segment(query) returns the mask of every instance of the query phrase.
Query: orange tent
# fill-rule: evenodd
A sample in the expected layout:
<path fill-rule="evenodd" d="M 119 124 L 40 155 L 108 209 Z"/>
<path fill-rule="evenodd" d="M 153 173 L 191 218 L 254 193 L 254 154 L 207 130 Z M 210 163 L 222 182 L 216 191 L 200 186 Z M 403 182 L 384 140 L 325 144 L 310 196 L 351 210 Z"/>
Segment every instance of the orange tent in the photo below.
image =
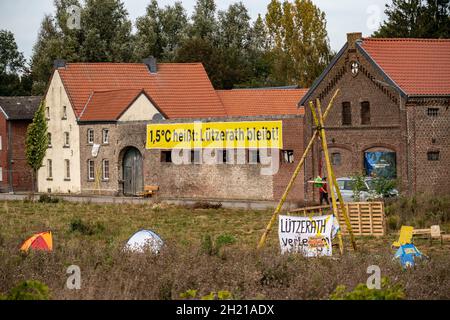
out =
<path fill-rule="evenodd" d="M 30 249 L 46 251 L 52 251 L 53 249 L 52 236 L 51 232 L 45 232 L 37 234 L 36 234 L 31 237 L 24 242 L 21 247 L 20 250 L 26 252 L 30 250 Z"/>

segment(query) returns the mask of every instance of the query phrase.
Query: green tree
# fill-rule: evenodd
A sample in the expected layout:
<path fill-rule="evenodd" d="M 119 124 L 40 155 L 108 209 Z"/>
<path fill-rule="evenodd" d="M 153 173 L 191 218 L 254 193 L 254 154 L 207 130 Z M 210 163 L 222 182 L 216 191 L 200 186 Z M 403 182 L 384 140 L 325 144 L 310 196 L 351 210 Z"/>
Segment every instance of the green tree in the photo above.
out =
<path fill-rule="evenodd" d="M 271 75 L 273 82 L 286 85 L 291 84 L 296 84 L 302 87 L 308 87 L 320 74 L 329 62 L 331 58 L 331 52 L 326 27 L 326 21 L 325 14 L 309 0 L 296 0 L 292 2 L 286 1 L 282 3 L 278 0 L 272 0 L 268 6 L 268 11 L 266 15 L 266 24 L 270 41 L 272 46 L 273 64 Z"/>
<path fill-rule="evenodd" d="M 45 116 L 45 101 L 43 100 L 40 105 L 36 112 L 32 122 L 29 126 L 27 131 L 26 142 L 26 156 L 28 165 L 32 168 L 32 177 L 33 191 L 37 190 L 36 189 L 36 183 L 35 183 L 37 171 L 42 167 L 42 163 L 46 153 L 48 145 L 47 122 Z"/>
<path fill-rule="evenodd" d="M 124 6 L 123 2 L 119 0 L 87 0 L 81 16 L 81 24 L 84 34 L 84 39 L 82 47 L 81 56 L 83 61 L 92 62 L 126 62 L 132 60 L 132 38 L 131 34 L 132 24 L 128 17 L 128 13 Z"/>
<path fill-rule="evenodd" d="M 411 38 L 450 38 L 450 0 L 393 0 L 391 4 L 387 4 L 385 12 L 388 18 L 373 35 L 375 37 L 394 38 L 392 37 Z"/>
<path fill-rule="evenodd" d="M 217 29 L 216 9 L 216 5 L 214 0 L 197 0 L 196 4 L 194 8 L 194 13 L 192 17 L 192 25 L 189 31 L 189 36 L 214 41 Z"/>
<path fill-rule="evenodd" d="M 26 95 L 30 93 L 30 89 L 27 81 L 29 72 L 28 68 L 27 68 L 25 59 L 23 55 L 18 49 L 13 33 L 6 30 L 0 30 L 0 96 L 5 96 Z"/>
<path fill-rule="evenodd" d="M 152 0 L 152 2 L 147 6 L 146 15 L 138 18 L 136 22 L 137 32 L 135 42 L 135 60 L 139 61 L 151 55 L 164 61 L 174 61 L 176 52 L 185 38 L 188 24 L 187 14 L 181 3 L 177 2 L 172 6 L 167 6 L 163 9 L 159 8 L 158 4 L 156 0 Z"/>

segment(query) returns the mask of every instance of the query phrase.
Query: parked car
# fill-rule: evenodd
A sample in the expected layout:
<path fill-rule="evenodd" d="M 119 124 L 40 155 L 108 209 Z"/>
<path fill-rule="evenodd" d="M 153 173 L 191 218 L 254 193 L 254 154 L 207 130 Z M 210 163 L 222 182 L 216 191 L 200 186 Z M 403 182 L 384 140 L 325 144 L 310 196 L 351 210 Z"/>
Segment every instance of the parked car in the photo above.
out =
<path fill-rule="evenodd" d="M 343 177 L 337 179 L 338 185 L 342 195 L 344 202 L 355 202 L 353 188 L 354 181 L 349 177 Z M 367 177 L 364 182 L 365 186 L 360 194 L 360 201 L 367 201 L 378 198 L 383 198 L 383 196 L 377 193 L 374 189 L 373 180 L 371 177 Z M 386 194 L 384 197 L 395 197 L 399 195 L 398 190 L 394 189 L 386 196 Z"/>

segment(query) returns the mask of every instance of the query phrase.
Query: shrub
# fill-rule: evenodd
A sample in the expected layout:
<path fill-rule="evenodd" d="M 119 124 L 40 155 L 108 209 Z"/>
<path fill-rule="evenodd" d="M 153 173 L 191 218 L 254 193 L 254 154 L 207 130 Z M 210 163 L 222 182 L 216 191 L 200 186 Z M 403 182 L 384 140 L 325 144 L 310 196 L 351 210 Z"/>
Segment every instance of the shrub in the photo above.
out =
<path fill-rule="evenodd" d="M 77 219 L 72 220 L 70 224 L 70 232 L 78 232 L 84 235 L 93 236 L 91 235 L 102 233 L 105 229 L 104 225 L 102 223 L 98 222 L 94 224 L 90 223 L 86 223 L 79 218 L 75 218 Z"/>
<path fill-rule="evenodd" d="M 218 209 L 222 208 L 222 203 L 213 203 L 202 201 L 201 202 L 197 202 L 192 205 L 192 208 L 195 209 Z"/>
<path fill-rule="evenodd" d="M 41 195 L 39 198 L 38 202 L 41 203 L 49 203 L 53 204 L 58 203 L 61 201 L 59 198 L 52 197 L 48 195 Z"/>
<path fill-rule="evenodd" d="M 396 185 L 396 181 L 394 180 L 385 178 L 380 176 L 372 179 L 372 186 L 377 195 L 381 195 L 383 198 L 386 197 L 390 196 L 391 192 L 395 189 Z"/>
<path fill-rule="evenodd" d="M 352 183 L 353 199 L 355 201 L 360 201 L 361 199 L 361 194 L 363 191 L 367 191 L 367 188 L 365 183 L 365 179 L 366 177 L 361 173 L 356 173 L 351 176 Z"/>
<path fill-rule="evenodd" d="M 214 242 L 212 236 L 208 234 L 202 237 L 201 247 L 203 252 L 209 255 L 214 255 L 218 254 L 221 248 L 227 245 L 229 245 L 233 244 L 237 241 L 235 237 L 233 235 L 227 234 L 223 234 L 218 236 Z"/>
<path fill-rule="evenodd" d="M 374 289 L 369 289 L 366 284 L 361 283 L 357 285 L 353 291 L 346 292 L 346 286 L 341 285 L 337 286 L 336 290 L 331 294 L 330 299 L 333 300 L 400 300 L 404 299 L 405 295 L 403 287 L 399 284 L 395 285 L 391 285 L 388 278 L 382 278 L 381 288 L 380 290 Z"/>
<path fill-rule="evenodd" d="M 49 288 L 44 284 L 38 281 L 28 280 L 29 281 L 24 281 L 20 283 L 10 291 L 10 293 L 6 296 L 6 300 L 50 300 L 50 295 Z"/>

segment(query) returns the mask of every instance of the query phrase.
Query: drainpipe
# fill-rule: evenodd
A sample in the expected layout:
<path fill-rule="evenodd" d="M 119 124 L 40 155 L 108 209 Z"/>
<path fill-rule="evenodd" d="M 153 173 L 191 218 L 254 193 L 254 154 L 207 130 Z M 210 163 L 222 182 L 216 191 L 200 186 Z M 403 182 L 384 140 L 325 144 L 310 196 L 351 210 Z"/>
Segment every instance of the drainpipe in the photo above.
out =
<path fill-rule="evenodd" d="M 7 167 L 8 172 L 8 176 L 9 192 L 11 193 L 15 192 L 13 190 L 13 183 L 12 178 L 13 180 L 12 167 L 13 162 L 12 159 L 12 145 L 13 141 L 12 134 L 12 126 L 11 121 L 8 121 L 8 168 Z"/>

